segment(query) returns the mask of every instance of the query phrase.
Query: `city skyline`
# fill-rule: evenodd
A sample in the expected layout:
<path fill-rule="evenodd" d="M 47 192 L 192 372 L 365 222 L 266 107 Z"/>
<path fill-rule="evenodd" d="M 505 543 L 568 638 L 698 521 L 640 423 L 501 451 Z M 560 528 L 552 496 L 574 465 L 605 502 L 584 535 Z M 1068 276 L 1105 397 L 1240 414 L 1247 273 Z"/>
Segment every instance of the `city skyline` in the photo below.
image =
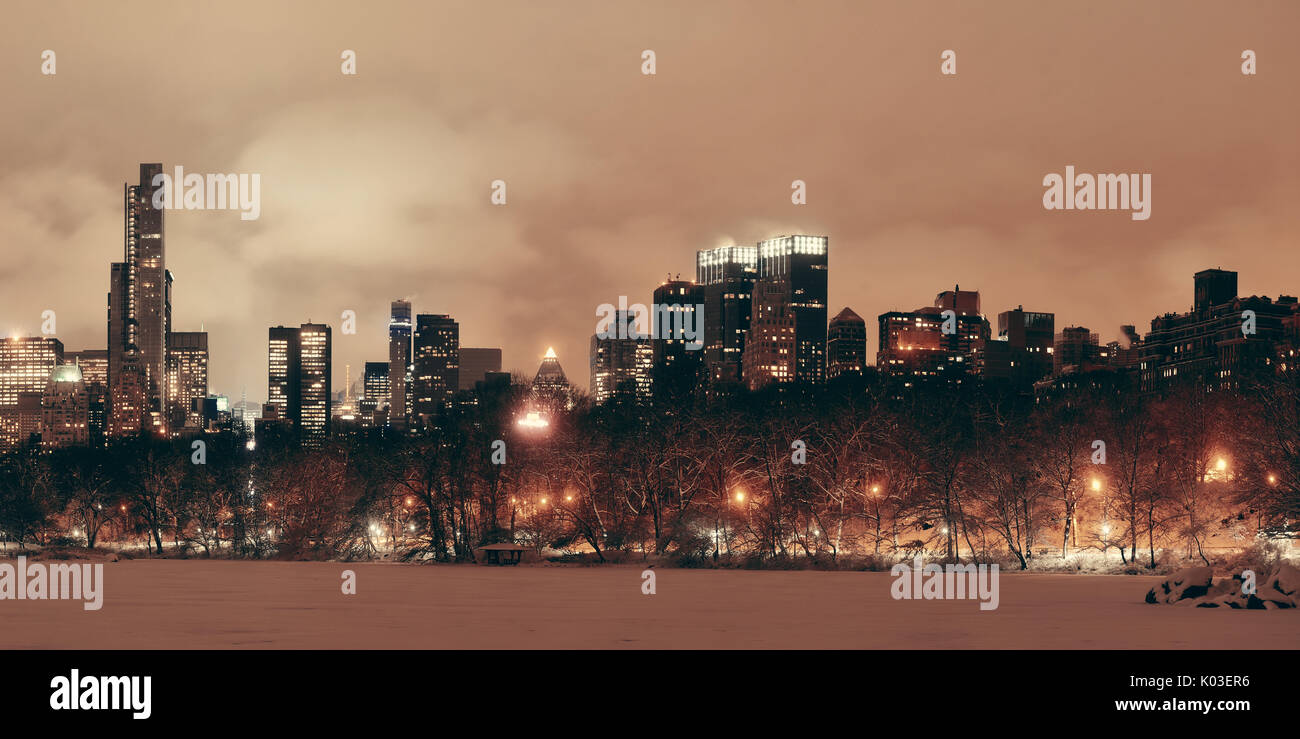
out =
<path fill-rule="evenodd" d="M 980 290 L 989 316 L 1022 305 L 1056 314 L 1059 325 L 1088 326 L 1106 341 L 1167 311 L 1187 309 L 1186 277 L 1216 265 L 1241 273 L 1244 294 L 1288 294 L 1300 262 L 1295 249 L 1300 150 L 1289 124 L 1300 110 L 1283 70 L 1300 67 L 1300 54 L 1287 38 L 1300 8 L 1268 5 L 1269 25 L 1206 2 L 1187 8 L 1188 34 L 1148 34 L 1157 15 L 1103 2 L 1093 16 L 1029 4 L 1002 12 L 882 7 L 865 27 L 842 27 L 825 14 L 767 3 L 721 4 L 688 35 L 674 34 L 674 12 L 595 7 L 564 24 L 551 23 L 544 8 L 414 10 L 402 28 L 377 18 L 245 6 L 269 32 L 311 26 L 310 41 L 290 42 L 215 17 L 213 23 L 182 23 L 191 10 L 130 2 L 133 30 L 156 41 L 133 46 L 100 31 L 125 22 L 107 8 L 84 8 L 84 23 L 52 32 L 55 9 L 20 6 L 0 34 L 13 115 L 0 124 L 10 173 L 0 184 L 0 224 L 14 260 L 0 275 L 0 331 L 38 336 L 42 310 L 56 310 L 59 336 L 69 350 L 103 349 L 104 266 L 121 258 L 121 188 L 142 161 L 199 172 L 262 173 L 262 217 L 248 222 L 231 212 L 177 211 L 167 217 L 167 267 L 176 275 L 174 312 L 183 328 L 209 331 L 210 391 L 265 401 L 265 329 L 311 321 L 335 327 L 334 374 L 383 358 L 390 301 L 408 296 L 418 312 L 452 315 L 466 345 L 502 347 L 504 369 L 531 374 L 552 345 L 579 385 L 596 307 L 624 295 L 644 303 L 666 275 L 689 275 L 697 250 L 800 233 L 828 235 L 834 244 L 827 311 L 849 307 L 864 317 L 913 308 L 946 284 Z M 1088 171 L 1150 171 L 1155 192 L 1150 220 L 1137 222 L 1120 213 L 1054 213 L 1041 208 L 1042 177 L 1069 165 Z M 34 74 L 40 47 L 61 52 L 57 77 Z M 1243 47 L 1259 51 L 1260 73 L 1246 79 L 1237 68 Z M 940 78 L 938 54 L 951 47 L 960 58 L 957 76 Z M 359 75 L 336 74 L 340 49 L 357 49 Z M 100 112 L 47 125 L 53 113 L 90 104 Z M 420 27 L 464 28 L 430 47 Z M 490 182 L 508 182 L 508 205 L 490 205 Z M 640 52 L 658 53 L 658 74 L 640 75 Z M 357 311 L 357 335 L 338 333 L 343 310 Z M 790 203 L 790 182 L 807 182 L 807 205 Z M 495 60 L 471 75 L 460 61 L 478 55 Z M 737 127 L 736 111 L 764 109 Z M 875 331 L 868 331 L 867 357 L 878 354 Z"/>

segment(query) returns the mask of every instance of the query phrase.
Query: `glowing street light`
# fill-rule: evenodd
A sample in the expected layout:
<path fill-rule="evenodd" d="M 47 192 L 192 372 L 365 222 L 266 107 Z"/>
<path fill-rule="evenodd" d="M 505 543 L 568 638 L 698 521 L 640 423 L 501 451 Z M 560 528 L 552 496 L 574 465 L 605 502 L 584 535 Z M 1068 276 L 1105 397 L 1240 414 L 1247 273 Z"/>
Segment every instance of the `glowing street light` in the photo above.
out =
<path fill-rule="evenodd" d="M 1267 478 L 1269 485 L 1276 485 L 1276 474 L 1269 474 Z"/>
<path fill-rule="evenodd" d="M 736 502 L 743 502 L 745 499 L 745 493 L 742 491 L 737 491 L 734 496 Z"/>
<path fill-rule="evenodd" d="M 1110 526 L 1107 524 L 1103 524 L 1101 527 L 1101 532 L 1104 536 L 1108 536 L 1110 532 Z"/>
<path fill-rule="evenodd" d="M 1097 478 L 1093 478 L 1091 482 L 1091 489 L 1095 492 L 1101 491 L 1101 483 Z"/>

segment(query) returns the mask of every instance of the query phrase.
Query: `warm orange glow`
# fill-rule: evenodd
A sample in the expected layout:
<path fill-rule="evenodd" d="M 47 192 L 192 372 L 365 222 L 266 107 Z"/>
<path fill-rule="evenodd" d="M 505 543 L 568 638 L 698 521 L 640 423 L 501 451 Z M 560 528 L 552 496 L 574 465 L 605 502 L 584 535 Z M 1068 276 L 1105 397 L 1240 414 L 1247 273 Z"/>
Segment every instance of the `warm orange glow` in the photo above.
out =
<path fill-rule="evenodd" d="M 544 498 L 541 499 L 541 504 L 543 505 L 547 504 L 548 499 L 544 497 Z"/>
<path fill-rule="evenodd" d="M 880 490 L 880 486 L 878 485 L 873 485 L 871 489 L 872 493 L 875 494 L 879 494 Z"/>
<path fill-rule="evenodd" d="M 1221 472 L 1226 470 L 1227 464 L 1226 460 L 1222 457 L 1217 460 L 1216 465 L 1216 469 Z"/>
<path fill-rule="evenodd" d="M 574 498 L 570 495 L 565 497 L 566 502 L 571 502 L 573 499 Z"/>
<path fill-rule="evenodd" d="M 737 491 L 734 495 L 736 502 L 743 502 L 745 498 L 745 493 L 742 491 Z"/>
<path fill-rule="evenodd" d="M 1267 479 L 1269 484 L 1272 485 L 1276 484 L 1276 475 L 1272 474 L 1269 474 Z"/>
<path fill-rule="evenodd" d="M 1101 484 L 1099 480 L 1094 478 L 1091 482 L 1091 487 L 1094 492 L 1101 490 Z"/>

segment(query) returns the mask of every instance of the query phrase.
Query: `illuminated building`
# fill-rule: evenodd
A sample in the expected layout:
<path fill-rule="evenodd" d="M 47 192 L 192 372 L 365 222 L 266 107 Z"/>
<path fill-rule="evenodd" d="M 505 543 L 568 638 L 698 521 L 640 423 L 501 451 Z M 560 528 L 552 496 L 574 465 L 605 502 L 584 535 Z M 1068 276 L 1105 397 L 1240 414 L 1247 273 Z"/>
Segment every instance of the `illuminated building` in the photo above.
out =
<path fill-rule="evenodd" d="M 162 209 L 155 208 L 152 201 L 157 188 L 153 184 L 154 176 L 162 172 L 161 163 L 140 164 L 138 185 L 124 185 L 124 203 L 125 219 L 124 260 L 111 266 L 108 320 L 108 347 L 110 403 L 118 402 L 111 392 L 118 383 L 115 376 L 123 371 L 129 355 L 134 354 L 130 361 L 144 384 L 149 424 L 155 431 L 165 432 L 168 394 L 166 386 L 166 344 L 170 323 L 171 274 L 166 270 Z M 136 380 L 128 380 L 122 387 L 134 387 Z M 131 415 L 132 411 L 117 412 L 119 418 Z M 134 397 L 122 401 L 135 403 Z"/>
<path fill-rule="evenodd" d="M 702 289 L 702 302 L 704 306 L 704 337 L 703 360 L 711 381 L 737 382 L 742 379 L 742 360 L 745 341 L 750 326 L 753 286 L 758 274 L 758 248 L 754 246 L 724 246 L 697 252 L 697 283 Z"/>
<path fill-rule="evenodd" d="M 208 337 L 206 332 L 174 332 L 168 335 L 167 358 L 167 377 L 169 420 L 169 427 L 174 433 L 183 427 L 200 428 L 205 427 L 202 400 L 208 396 Z"/>
<path fill-rule="evenodd" d="M 598 404 L 605 403 L 617 395 L 623 395 L 639 402 L 648 402 L 651 394 L 651 375 L 654 353 L 652 342 L 638 332 L 636 315 L 629 311 L 616 311 L 615 316 L 605 331 L 609 338 L 603 338 L 598 335 L 591 336 L 589 360 L 591 391 L 594 402 Z"/>
<path fill-rule="evenodd" d="M 795 347 L 794 380 L 801 383 L 821 384 L 826 378 L 828 238 L 824 236 L 792 235 L 765 240 L 758 243 L 758 282 L 778 282 L 788 290 L 788 302 L 795 325 Z"/>
<path fill-rule="evenodd" d="M 850 373 L 862 374 L 866 366 L 866 322 L 850 308 L 846 307 L 830 321 L 827 333 L 827 366 L 828 380 Z"/>
<path fill-rule="evenodd" d="M 407 420 L 412 409 L 409 398 L 409 393 L 411 378 L 411 363 L 412 317 L 411 302 L 404 300 L 395 300 L 391 305 L 389 328 L 389 424 L 400 429 L 406 428 Z"/>
<path fill-rule="evenodd" d="M 421 424 L 427 426 L 452 399 L 459 388 L 459 324 L 448 315 L 432 314 L 421 314 L 416 317 L 414 336 L 411 391 L 414 417 L 418 417 Z"/>
<path fill-rule="evenodd" d="M 745 383 L 750 390 L 757 390 L 769 384 L 794 382 L 796 378 L 797 320 L 789 302 L 790 288 L 785 280 L 763 280 L 754 285 L 752 317 L 742 359 L 742 371 Z"/>

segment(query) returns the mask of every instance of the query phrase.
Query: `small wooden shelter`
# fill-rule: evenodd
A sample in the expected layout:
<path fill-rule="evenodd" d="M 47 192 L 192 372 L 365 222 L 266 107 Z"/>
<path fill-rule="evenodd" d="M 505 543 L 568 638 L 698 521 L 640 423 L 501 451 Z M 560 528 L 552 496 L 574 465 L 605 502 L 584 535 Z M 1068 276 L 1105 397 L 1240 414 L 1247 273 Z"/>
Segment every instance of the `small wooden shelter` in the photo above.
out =
<path fill-rule="evenodd" d="M 517 544 L 509 543 L 496 543 L 483 546 L 476 549 L 479 554 L 476 558 L 477 563 L 492 565 L 517 565 L 521 561 L 523 553 L 529 548 Z"/>

